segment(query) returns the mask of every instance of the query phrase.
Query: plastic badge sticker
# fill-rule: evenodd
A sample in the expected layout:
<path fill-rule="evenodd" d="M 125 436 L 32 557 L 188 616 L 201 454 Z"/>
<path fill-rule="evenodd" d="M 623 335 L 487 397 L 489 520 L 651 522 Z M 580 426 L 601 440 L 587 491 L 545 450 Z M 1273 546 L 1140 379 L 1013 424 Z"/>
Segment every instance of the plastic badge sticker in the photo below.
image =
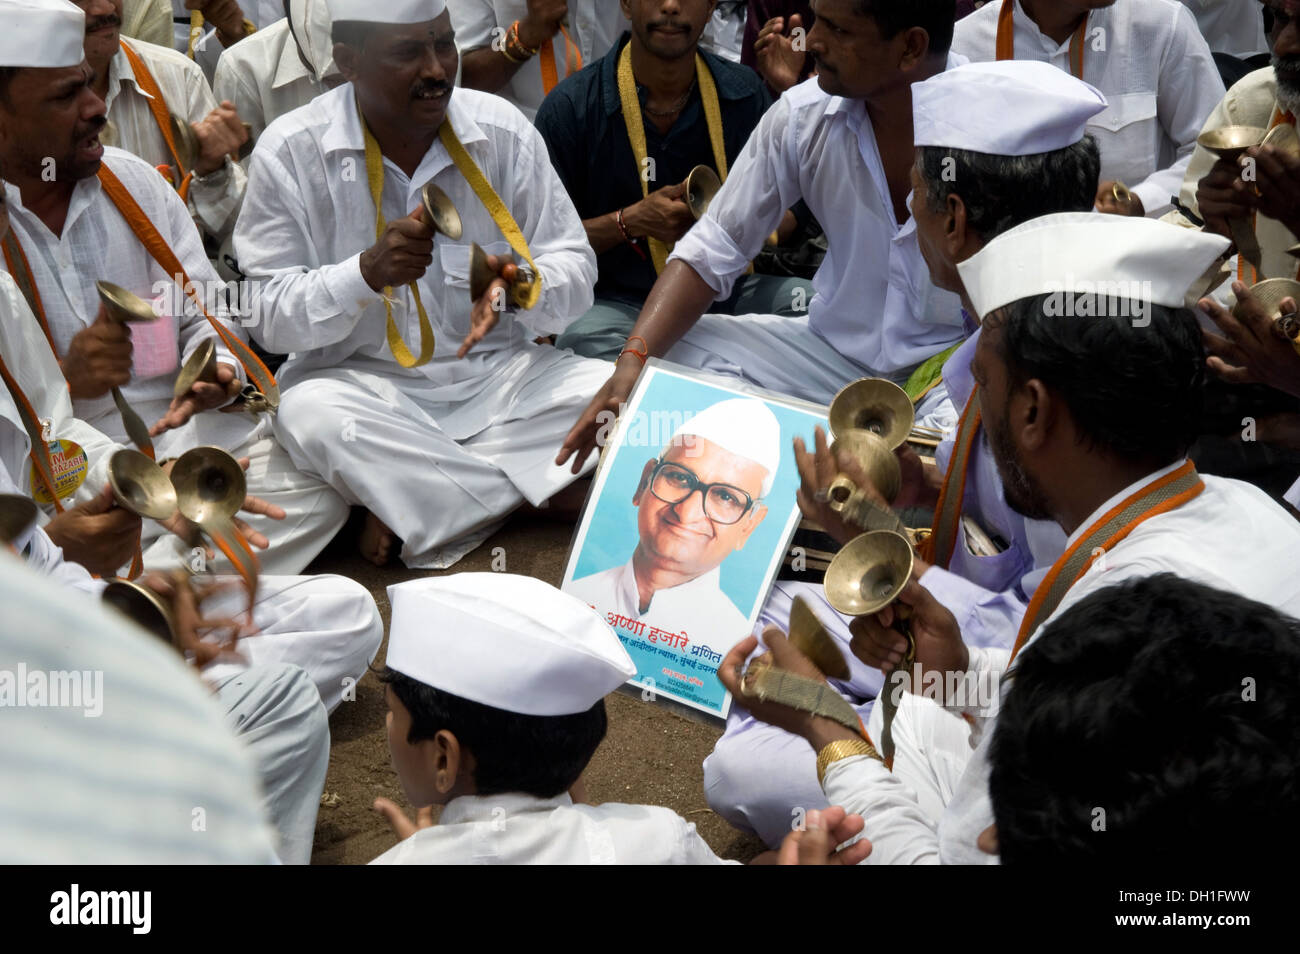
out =
<path fill-rule="evenodd" d="M 88 472 L 88 458 L 82 447 L 73 441 L 65 440 L 58 440 L 48 443 L 56 491 L 60 499 L 65 499 L 73 495 L 80 487 L 85 480 Z M 33 467 L 30 480 L 33 497 L 38 504 L 48 505 L 54 503 L 40 478 L 37 470 Z"/>

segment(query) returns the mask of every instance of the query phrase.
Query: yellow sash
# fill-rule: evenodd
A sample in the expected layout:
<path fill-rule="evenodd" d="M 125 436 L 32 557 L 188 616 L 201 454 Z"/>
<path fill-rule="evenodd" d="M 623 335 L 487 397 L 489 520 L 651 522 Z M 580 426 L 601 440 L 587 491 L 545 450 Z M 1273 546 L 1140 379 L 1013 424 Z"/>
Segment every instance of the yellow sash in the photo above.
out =
<path fill-rule="evenodd" d="M 649 195 L 649 185 L 644 171 L 647 154 L 647 144 L 641 106 L 637 93 L 631 62 L 630 42 L 620 54 L 617 71 L 619 89 L 623 115 L 636 161 L 638 177 L 644 197 Z M 719 101 L 715 83 L 702 57 L 697 52 L 696 59 L 697 81 L 700 91 L 716 168 L 721 181 L 725 182 L 728 174 Z M 657 273 L 663 272 L 670 249 L 661 241 L 650 237 L 649 244 L 653 263 Z"/>

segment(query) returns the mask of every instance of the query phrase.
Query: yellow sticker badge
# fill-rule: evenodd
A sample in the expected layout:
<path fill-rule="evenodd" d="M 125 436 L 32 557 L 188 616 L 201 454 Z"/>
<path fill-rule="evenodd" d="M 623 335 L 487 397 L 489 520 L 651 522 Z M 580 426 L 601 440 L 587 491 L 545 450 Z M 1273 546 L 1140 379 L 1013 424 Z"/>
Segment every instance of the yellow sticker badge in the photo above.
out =
<path fill-rule="evenodd" d="M 56 491 L 60 499 L 65 499 L 73 495 L 80 487 L 85 480 L 88 472 L 88 458 L 82 447 L 73 441 L 65 440 L 55 440 L 48 443 Z M 34 467 L 30 479 L 33 497 L 37 503 L 47 505 L 54 503 Z"/>

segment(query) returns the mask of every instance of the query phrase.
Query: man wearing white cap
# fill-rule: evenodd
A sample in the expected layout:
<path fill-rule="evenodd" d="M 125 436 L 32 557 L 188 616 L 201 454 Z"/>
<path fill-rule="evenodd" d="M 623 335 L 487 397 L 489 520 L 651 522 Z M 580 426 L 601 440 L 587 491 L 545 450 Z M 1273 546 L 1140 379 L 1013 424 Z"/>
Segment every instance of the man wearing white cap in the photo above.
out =
<path fill-rule="evenodd" d="M 788 91 L 762 118 L 704 217 L 678 242 L 650 292 L 612 374 L 564 439 L 556 459 L 578 468 L 595 449 L 604 415 L 621 411 L 649 355 L 745 380 L 761 387 L 825 404 L 843 385 L 861 377 L 884 376 L 904 384 L 922 364 L 961 340 L 959 304 L 952 294 L 934 288 L 926 275 L 907 201 L 911 188 L 907 173 L 913 160 L 911 86 L 962 62 L 948 55 L 954 16 L 954 0 L 822 0 L 806 41 L 819 66 L 817 76 Z M 787 210 L 802 199 L 825 230 L 829 249 L 815 277 L 807 316 L 703 314 L 716 299 L 727 299 Z"/>
<path fill-rule="evenodd" d="M 1182 306 L 1189 288 L 1227 247 L 1227 240 L 1150 220 L 1068 213 L 1042 217 L 1006 232 L 958 267 L 967 295 L 984 322 L 972 366 L 978 406 L 1010 505 L 1029 518 L 1052 519 L 1069 535 L 1067 547 L 1035 592 L 1010 650 L 970 647 L 961 640 L 965 627 L 920 584 L 909 583 L 898 601 L 910 608 L 917 663 L 909 686 L 929 686 L 940 703 L 905 693 L 893 727 L 896 755 L 892 774 L 859 742 L 824 750 L 819 766 L 827 798 L 865 815 L 875 863 L 987 862 L 976 841 L 993 822 L 988 793 L 989 746 L 998 705 L 996 683 L 1020 651 L 1033 652 L 1042 626 L 1102 587 L 1164 572 L 1266 603 L 1291 616 L 1300 615 L 1300 596 L 1291 573 L 1300 544 L 1300 527 L 1260 490 L 1239 481 L 1201 476 L 1184 454 L 1198 430 L 1205 355 L 1197 319 Z M 907 646 L 891 608 L 854 622 L 853 652 L 868 665 L 895 667 Z M 867 732 L 878 740 L 882 718 L 874 711 Z"/>
<path fill-rule="evenodd" d="M 199 235 L 177 193 L 144 160 L 98 142 L 105 124 L 104 105 L 91 88 L 92 75 L 73 33 L 84 39 L 84 14 L 67 0 L 0 0 L 0 11 L 19 15 L 22 26 L 0 34 L 0 155 L 11 228 L 4 245 L 4 267 L 17 282 L 48 343 L 60 361 L 77 416 L 122 444 L 127 431 L 110 392 L 115 386 L 152 431 L 156 456 L 165 460 L 196 444 L 215 444 L 249 459 L 249 491 L 285 511 L 287 518 L 277 525 L 261 514 L 249 522 L 274 543 L 263 558 L 263 568 L 270 573 L 299 573 L 347 520 L 347 503 L 324 483 L 299 472 L 275 440 L 270 414 L 196 413 L 230 404 L 241 388 L 243 375 L 269 374 L 243 342 L 241 329 L 228 320 L 221 283 L 204 255 Z M 95 281 L 107 280 L 152 303 L 159 320 L 127 326 L 107 318 Z M 215 381 L 199 381 L 179 398 L 173 386 L 181 363 L 207 341 L 216 345 Z M 152 524 L 146 528 L 146 567 L 175 566 L 190 556 Z M 51 96 L 62 96 L 58 109 L 49 106 Z"/>
<path fill-rule="evenodd" d="M 603 615 L 609 613 L 673 630 L 689 624 L 709 641 L 725 644 L 748 630 L 748 618 L 720 588 L 720 565 L 732 553 L 741 549 L 768 513 L 762 501 L 770 491 L 781 457 L 780 426 L 770 408 L 756 398 L 727 399 L 704 409 L 678 428 L 659 457 L 646 461 L 631 503 L 638 508 L 639 541 L 628 563 L 573 581 L 565 590 L 588 603 Z"/>
<path fill-rule="evenodd" d="M 266 127 L 278 117 L 307 104 L 317 96 L 344 82 L 332 57 L 331 21 L 326 0 L 286 0 L 287 15 L 223 52 L 218 60 L 212 89 L 217 98 L 232 101 L 241 120 L 249 124 L 251 137 L 255 142 Z"/>
<path fill-rule="evenodd" d="M 421 810 L 418 829 L 392 801 L 379 798 L 374 807 L 388 818 L 402 841 L 373 862 L 379 864 L 723 864 L 689 823 L 667 808 L 623 804 L 575 805 L 569 795 L 607 731 L 604 697 L 634 675 L 635 667 L 615 634 L 599 615 L 578 600 L 532 578 L 496 573 L 462 573 L 389 586 L 392 620 L 387 659 L 388 740 L 393 762 L 409 803 Z M 861 820 L 836 817 L 836 844 L 861 831 Z M 870 849 L 862 842 L 831 859 L 856 864 Z M 438 826 L 431 825 L 432 805 L 444 806 Z"/>
<path fill-rule="evenodd" d="M 1188 9 L 1173 0 L 996 0 L 956 23 L 952 49 L 974 61 L 1032 59 L 1046 62 L 1096 86 L 1107 98 L 1108 108 L 1090 122 L 1089 129 L 1097 139 L 1102 159 L 1102 178 L 1096 198 L 1099 210 L 1122 215 L 1160 215 L 1168 210 L 1184 176 L 1202 125 L 1225 91 L 1211 52 Z"/>
<path fill-rule="evenodd" d="M 198 65 L 175 50 L 132 39 L 121 39 L 122 0 L 73 0 L 86 14 L 86 60 L 95 74 L 92 87 L 106 105 L 109 124 L 102 137 L 107 145 L 118 146 L 164 171 L 189 203 L 198 224 L 217 241 L 227 238 L 233 227 L 246 182 L 242 169 L 229 157 L 248 140 L 239 115 L 229 102 L 218 103 Z M 191 156 L 170 123 L 171 115 L 190 126 L 197 141 L 198 152 Z"/>
<path fill-rule="evenodd" d="M 956 266 L 998 235 L 1021 223 L 1053 211 L 1086 211 L 1093 206 L 1099 170 L 1097 146 L 1084 127 L 1106 104 L 1099 91 L 1051 66 L 1029 60 L 962 65 L 913 87 L 914 138 L 917 146 L 912 203 L 919 245 L 935 285 L 960 295 L 969 338 L 944 362 L 940 391 L 949 429 L 935 452 L 937 466 L 923 466 L 910 449 L 900 451 L 904 486 L 895 502 L 901 507 L 922 506 L 937 510 L 931 541 L 914 565 L 922 584 L 962 622 L 968 643 L 1007 648 L 1038 582 L 1064 548 L 1065 536 L 1052 521 L 1028 520 L 1007 505 L 996 463 L 971 412 L 975 390 L 969 364 L 981 332 Z M 803 740 L 751 716 L 741 704 L 733 709 L 724 735 L 704 764 L 709 805 L 738 827 L 750 829 L 774 846 L 788 829 L 792 807 L 824 803 L 812 772 L 813 756 Z M 866 716 L 882 688 L 882 673 L 851 657 L 851 620 L 831 607 L 820 584 L 778 580 L 760 614 L 761 622 L 787 629 L 793 599 L 798 596 L 809 602 L 841 645 L 850 664 L 850 678 L 832 684 Z M 854 461 L 834 461 L 821 434 L 813 454 L 795 445 L 803 482 L 801 502 L 805 514 L 845 544 L 860 532 L 827 506 L 827 489 L 837 473 L 857 474 Z M 960 412 L 964 427 L 951 429 Z"/>
<path fill-rule="evenodd" d="M 484 540 L 520 503 L 545 504 L 576 478 L 551 460 L 559 437 L 605 376 L 608 365 L 535 343 L 538 337 L 560 332 L 591 305 L 595 263 L 580 220 L 551 165 L 542 138 L 514 107 L 495 96 L 452 86 L 459 56 L 443 0 L 403 0 L 378 6 L 370 0 L 330 0 L 337 64 L 349 82 L 275 122 L 264 132 L 250 164 L 250 193 L 236 230 L 236 256 L 249 277 L 266 281 L 254 334 L 270 351 L 294 352 L 282 370 L 284 394 L 276 427 L 297 462 L 370 511 L 361 552 L 382 565 L 402 539 L 401 558 L 411 567 L 448 567 Z M 431 229 L 420 210 L 422 187 L 431 182 L 451 199 L 460 220 L 454 237 Z M 482 289 L 470 282 L 471 243 L 490 253 Z M 509 286 L 500 273 L 512 252 L 519 272 Z"/>

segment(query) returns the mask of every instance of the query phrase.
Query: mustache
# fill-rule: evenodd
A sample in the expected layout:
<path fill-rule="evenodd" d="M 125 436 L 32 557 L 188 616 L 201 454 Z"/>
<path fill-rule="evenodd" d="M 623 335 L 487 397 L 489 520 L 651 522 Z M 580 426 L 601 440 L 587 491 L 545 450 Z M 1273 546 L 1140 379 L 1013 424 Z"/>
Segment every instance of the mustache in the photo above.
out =
<path fill-rule="evenodd" d="M 451 91 L 452 87 L 452 83 L 429 81 L 422 81 L 412 88 L 412 96 L 418 96 L 426 94 L 438 94 Z"/>
<path fill-rule="evenodd" d="M 93 135 L 97 135 L 107 124 L 107 118 L 105 114 L 100 114 L 86 122 L 78 125 L 75 132 L 74 140 L 79 141 L 88 138 Z"/>
<path fill-rule="evenodd" d="M 647 29 L 661 29 L 690 30 L 690 25 L 682 22 L 670 19 L 651 20 L 647 24 Z"/>
<path fill-rule="evenodd" d="M 85 30 L 88 33 L 94 32 L 104 27 L 112 26 L 113 27 L 121 27 L 121 18 L 115 14 L 104 15 L 91 20 L 87 20 Z"/>
<path fill-rule="evenodd" d="M 1300 56 L 1284 56 L 1272 55 L 1270 61 L 1271 65 L 1277 74 L 1300 74 Z"/>

